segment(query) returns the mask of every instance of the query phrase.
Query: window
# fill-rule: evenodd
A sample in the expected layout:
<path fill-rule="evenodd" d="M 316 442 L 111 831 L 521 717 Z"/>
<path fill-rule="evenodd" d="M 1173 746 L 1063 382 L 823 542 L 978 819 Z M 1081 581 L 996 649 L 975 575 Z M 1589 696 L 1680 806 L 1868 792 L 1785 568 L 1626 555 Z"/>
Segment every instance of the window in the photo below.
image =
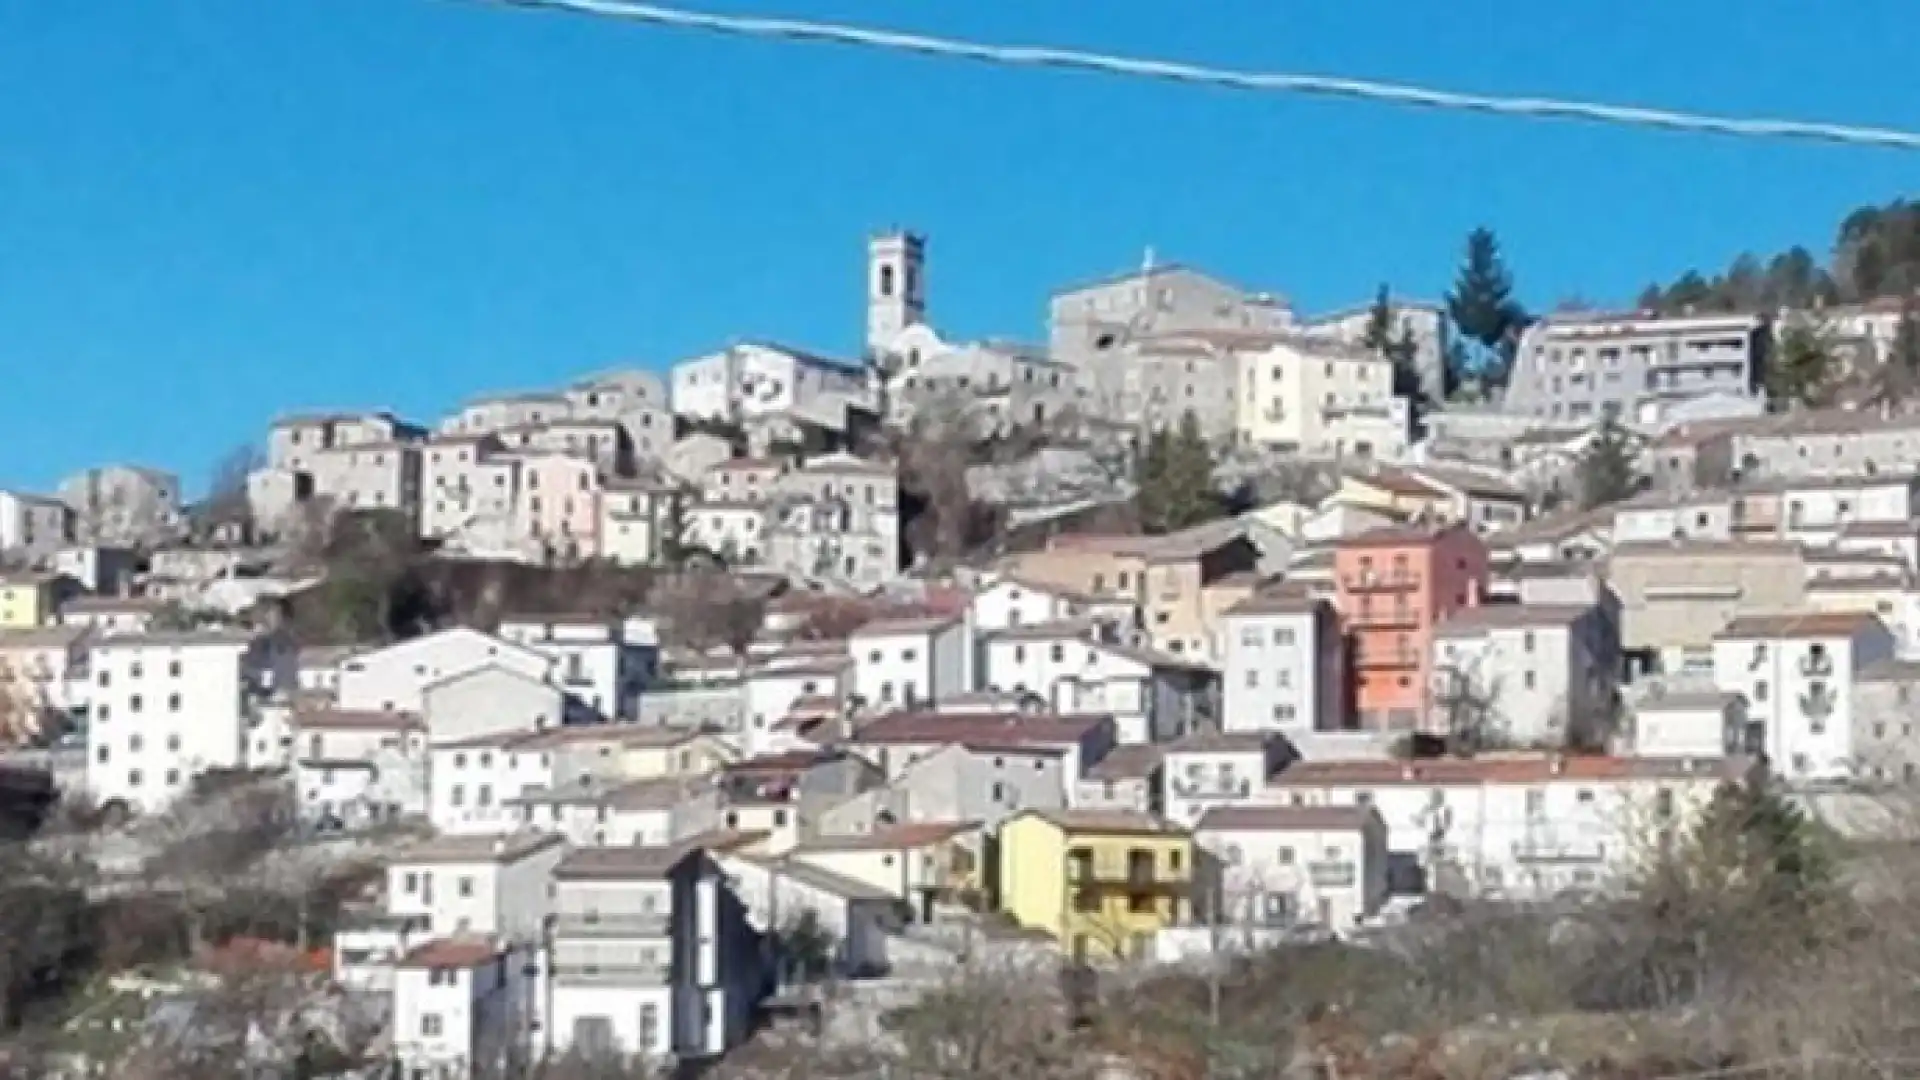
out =
<path fill-rule="evenodd" d="M 1290 629 L 1276 629 L 1273 634 L 1273 638 L 1276 645 L 1287 646 L 1293 645 L 1295 641 L 1295 632 Z"/>
<path fill-rule="evenodd" d="M 1534 671 L 1530 670 L 1524 673 L 1523 683 L 1527 690 L 1534 690 L 1537 686 L 1537 677 Z"/>
<path fill-rule="evenodd" d="M 1525 632 L 1523 639 L 1523 650 L 1528 653 L 1533 653 L 1536 648 L 1536 633 L 1530 630 Z"/>
<path fill-rule="evenodd" d="M 1292 865 L 1295 860 L 1295 852 L 1293 848 L 1289 846 L 1282 846 L 1278 848 L 1276 855 L 1276 861 L 1281 865 Z"/>
<path fill-rule="evenodd" d="M 426 1037 L 439 1037 L 443 1031 L 442 1019 L 438 1013 L 426 1013 L 421 1015 L 421 1036 Z"/>
<path fill-rule="evenodd" d="M 173 693 L 168 696 L 167 706 L 169 711 L 174 712 L 180 711 L 181 707 L 181 695 L 177 693 Z"/>
<path fill-rule="evenodd" d="M 142 711 L 143 701 L 142 696 L 136 694 L 129 697 L 129 708 L 131 712 L 138 713 Z"/>
<path fill-rule="evenodd" d="M 142 780 L 142 775 L 141 771 L 136 769 L 129 772 L 128 777 L 128 785 L 131 787 L 140 787 Z"/>
<path fill-rule="evenodd" d="M 463 876 L 458 879 L 457 886 L 457 892 L 460 897 L 465 898 L 471 898 L 474 894 L 474 879 L 470 876 Z"/>
<path fill-rule="evenodd" d="M 181 747 L 181 740 L 178 734 L 169 734 L 166 741 L 166 748 L 170 751 L 178 751 Z"/>
<path fill-rule="evenodd" d="M 419 888 L 419 874 L 410 872 L 404 875 L 402 888 L 404 893 L 411 894 L 418 892 Z"/>
<path fill-rule="evenodd" d="M 1249 688 L 1257 688 L 1259 684 L 1259 672 L 1256 670 L 1250 670 L 1246 672 L 1246 686 Z"/>

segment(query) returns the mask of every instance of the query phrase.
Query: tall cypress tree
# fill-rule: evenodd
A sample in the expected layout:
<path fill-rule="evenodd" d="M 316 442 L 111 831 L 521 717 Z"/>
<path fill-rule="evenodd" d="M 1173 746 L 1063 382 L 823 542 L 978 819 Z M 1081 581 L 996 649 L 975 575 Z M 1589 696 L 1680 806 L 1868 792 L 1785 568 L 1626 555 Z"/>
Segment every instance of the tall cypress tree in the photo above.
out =
<path fill-rule="evenodd" d="M 1514 280 L 1502 256 L 1497 236 L 1487 227 L 1473 229 L 1467 240 L 1465 257 L 1453 288 L 1447 295 L 1448 314 L 1455 327 L 1477 348 L 1474 373 L 1484 381 L 1502 383 L 1519 332 L 1526 323 L 1526 312 L 1514 296 Z"/>

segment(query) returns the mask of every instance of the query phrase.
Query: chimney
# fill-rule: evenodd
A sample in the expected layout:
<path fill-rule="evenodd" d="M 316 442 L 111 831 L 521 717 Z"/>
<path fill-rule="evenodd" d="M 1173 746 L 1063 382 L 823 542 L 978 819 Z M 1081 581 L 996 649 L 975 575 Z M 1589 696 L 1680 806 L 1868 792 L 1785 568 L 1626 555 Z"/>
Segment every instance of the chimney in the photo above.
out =
<path fill-rule="evenodd" d="M 1549 760 L 1550 771 L 1552 775 L 1558 776 L 1564 773 L 1565 760 L 1563 755 L 1557 752 L 1550 755 Z"/>
<path fill-rule="evenodd" d="M 492 852 L 497 855 L 502 854 L 506 851 L 506 838 L 503 836 L 496 836 L 492 842 Z"/>

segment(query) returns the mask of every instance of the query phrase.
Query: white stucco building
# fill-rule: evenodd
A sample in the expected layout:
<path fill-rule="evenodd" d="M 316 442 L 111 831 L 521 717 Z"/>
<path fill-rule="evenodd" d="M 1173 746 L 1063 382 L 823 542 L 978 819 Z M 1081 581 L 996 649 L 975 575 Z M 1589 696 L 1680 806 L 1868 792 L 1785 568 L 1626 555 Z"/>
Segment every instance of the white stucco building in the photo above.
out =
<path fill-rule="evenodd" d="M 1227 732 L 1338 730 L 1345 727 L 1345 644 L 1334 611 L 1326 601 L 1291 593 L 1257 594 L 1229 608 L 1219 620 L 1217 652 L 1223 655 L 1221 724 Z"/>
<path fill-rule="evenodd" d="M 1825 612 L 1772 616 L 1760 615 L 1735 618 L 1713 638 L 1713 677 L 1720 690 L 1742 695 L 1746 702 L 1746 744 L 1763 751 L 1775 772 L 1795 780 L 1842 779 L 1852 776 L 1858 753 L 1853 743 L 1855 671 L 1895 656 L 1894 638 L 1883 623 L 1871 613 Z"/>
<path fill-rule="evenodd" d="M 854 691 L 872 709 L 883 710 L 929 705 L 970 689 L 970 637 L 964 616 L 933 616 L 877 620 L 858 629 L 848 638 L 848 649 L 854 661 Z"/>

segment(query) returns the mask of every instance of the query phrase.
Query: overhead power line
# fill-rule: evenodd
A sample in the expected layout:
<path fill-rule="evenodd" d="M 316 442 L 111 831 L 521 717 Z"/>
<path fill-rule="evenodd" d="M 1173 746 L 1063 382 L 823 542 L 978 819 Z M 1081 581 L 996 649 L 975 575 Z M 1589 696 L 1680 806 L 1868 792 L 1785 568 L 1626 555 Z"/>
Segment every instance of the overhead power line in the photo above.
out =
<path fill-rule="evenodd" d="M 1560 99 L 1463 93 L 1361 79 L 1287 73 L 1246 72 L 1175 61 L 1143 59 L 1062 48 L 999 45 L 804 19 L 721 15 L 628 0 L 483 0 L 509 6 L 542 9 L 735 36 L 839 44 L 1012 66 L 1053 68 L 1243 90 L 1365 100 L 1386 104 L 1540 119 L 1572 120 L 1759 139 L 1786 139 L 1920 151 L 1920 131 L 1774 118 L 1747 118 Z"/>

